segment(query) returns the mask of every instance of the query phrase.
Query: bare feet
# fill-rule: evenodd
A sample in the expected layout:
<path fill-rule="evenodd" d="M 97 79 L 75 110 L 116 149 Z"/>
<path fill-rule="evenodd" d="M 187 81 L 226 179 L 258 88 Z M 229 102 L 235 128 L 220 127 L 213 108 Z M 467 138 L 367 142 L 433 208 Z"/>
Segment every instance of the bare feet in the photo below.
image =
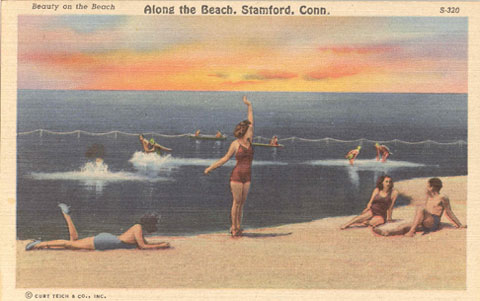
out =
<path fill-rule="evenodd" d="M 415 233 L 413 232 L 408 232 L 403 236 L 410 237 L 414 237 L 415 235 Z"/>
<path fill-rule="evenodd" d="M 242 231 L 242 229 L 238 229 L 230 228 L 230 233 L 232 237 L 238 237 L 242 236 L 243 229 Z"/>

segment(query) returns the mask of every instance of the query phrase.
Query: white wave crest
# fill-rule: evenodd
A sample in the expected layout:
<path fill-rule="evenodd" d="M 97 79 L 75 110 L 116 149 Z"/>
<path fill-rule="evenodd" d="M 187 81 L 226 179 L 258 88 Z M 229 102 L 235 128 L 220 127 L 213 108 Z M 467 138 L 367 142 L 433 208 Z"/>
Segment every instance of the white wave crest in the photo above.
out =
<path fill-rule="evenodd" d="M 81 181 L 88 185 L 94 185 L 105 184 L 109 182 L 132 181 L 158 181 L 167 180 L 166 178 L 156 177 L 149 177 L 141 174 L 125 172 L 112 172 L 108 170 L 108 165 L 102 162 L 88 162 L 78 171 L 56 172 L 50 173 L 36 172 L 32 172 L 31 175 L 34 179 L 41 180 L 68 180 Z"/>
<path fill-rule="evenodd" d="M 152 171 L 160 171 L 164 170 L 169 171 L 175 168 L 178 168 L 184 166 L 200 166 L 207 167 L 218 160 L 219 158 L 208 159 L 196 158 L 184 158 L 174 157 L 170 155 L 164 156 L 160 156 L 154 153 L 135 152 L 132 157 L 129 161 L 137 170 L 144 172 L 149 170 Z M 288 165 L 284 162 L 272 161 L 260 161 L 254 160 L 252 164 L 260 166 L 271 165 Z M 233 158 L 223 165 L 226 166 L 233 166 L 237 163 Z"/>
<path fill-rule="evenodd" d="M 405 161 L 401 161 L 389 160 L 386 162 L 379 162 L 374 159 L 370 160 L 355 160 L 353 167 L 350 165 L 348 160 L 336 159 L 334 160 L 316 160 L 304 162 L 303 164 L 318 166 L 341 167 L 352 168 L 352 167 L 358 170 L 376 170 L 408 168 L 415 168 L 427 166 L 423 164 Z"/>

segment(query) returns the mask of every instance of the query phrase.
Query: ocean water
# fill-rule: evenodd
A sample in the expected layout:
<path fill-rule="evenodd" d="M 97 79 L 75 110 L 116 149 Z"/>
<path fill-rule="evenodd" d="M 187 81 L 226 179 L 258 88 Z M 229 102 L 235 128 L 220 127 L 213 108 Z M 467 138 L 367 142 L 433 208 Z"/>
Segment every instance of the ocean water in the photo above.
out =
<path fill-rule="evenodd" d="M 205 177 L 202 170 L 225 154 L 232 140 L 233 127 L 246 117 L 246 108 L 241 99 L 244 93 L 232 92 L 86 91 L 52 91 L 20 90 L 18 94 L 17 156 L 17 235 L 19 239 L 45 239 L 68 238 L 68 232 L 57 204 L 63 202 L 71 205 L 73 219 L 81 237 L 107 232 L 118 234 L 136 222 L 144 212 L 158 212 L 161 216 L 158 235 L 190 235 L 215 231 L 227 231 L 232 198 L 229 187 L 229 176 L 235 163 L 234 159 Z M 379 176 L 386 173 L 392 176 L 395 181 L 418 177 L 467 175 L 467 94 L 268 93 L 264 92 L 247 92 L 254 106 L 255 128 L 255 142 L 266 142 L 275 134 L 286 147 L 279 149 L 256 147 L 251 188 L 244 210 L 243 226 L 249 228 L 308 221 L 326 217 L 356 214 L 364 208 Z M 139 132 L 174 150 L 162 156 L 142 153 L 138 136 Z M 218 129 L 229 136 L 226 141 L 197 141 L 185 136 L 197 129 L 206 134 L 214 134 Z M 374 145 L 377 141 L 388 145 L 393 154 L 386 163 L 376 162 Z M 104 162 L 97 164 L 84 154 L 94 143 L 103 145 L 105 152 Z M 363 147 L 354 167 L 342 157 L 358 145 Z M 407 200 L 398 199 L 398 205 L 406 204 Z"/>

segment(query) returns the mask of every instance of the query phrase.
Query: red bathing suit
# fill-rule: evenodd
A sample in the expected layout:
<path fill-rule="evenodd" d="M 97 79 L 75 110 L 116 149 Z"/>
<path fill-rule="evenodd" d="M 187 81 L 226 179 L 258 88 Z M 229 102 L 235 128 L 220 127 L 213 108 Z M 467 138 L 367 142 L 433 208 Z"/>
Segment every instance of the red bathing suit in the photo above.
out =
<path fill-rule="evenodd" d="M 380 194 L 377 194 L 372 202 L 371 209 L 372 212 L 374 216 L 381 216 L 386 222 L 387 212 L 391 205 L 392 201 L 391 197 L 392 191 L 391 191 L 384 197 L 380 196 Z"/>
<path fill-rule="evenodd" d="M 240 144 L 235 156 L 237 161 L 236 165 L 233 170 L 229 181 L 244 183 L 249 183 L 251 180 L 251 166 L 253 159 L 253 149 L 252 144 L 247 148 L 246 148 Z"/>

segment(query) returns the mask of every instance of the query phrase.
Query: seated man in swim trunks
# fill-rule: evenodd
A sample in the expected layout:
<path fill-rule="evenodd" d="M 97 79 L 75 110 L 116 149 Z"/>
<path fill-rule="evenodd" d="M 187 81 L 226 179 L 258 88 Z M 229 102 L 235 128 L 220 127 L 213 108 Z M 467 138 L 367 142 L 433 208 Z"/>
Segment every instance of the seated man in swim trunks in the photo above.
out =
<path fill-rule="evenodd" d="M 69 206 L 63 204 L 59 204 L 67 225 L 69 232 L 70 240 L 55 240 L 42 242 L 38 240 L 29 243 L 26 247 L 26 251 L 41 249 L 60 249 L 83 250 L 102 250 L 125 249 L 131 249 L 135 248 L 144 249 L 162 249 L 170 247 L 169 243 L 164 242 L 156 243 L 149 243 L 144 238 L 144 232 L 151 233 L 157 231 L 158 216 L 146 213 L 141 219 L 139 223 L 134 225 L 122 234 L 118 236 L 108 233 L 101 233 L 93 237 L 79 239 L 77 231 L 70 216 Z"/>
<path fill-rule="evenodd" d="M 437 178 L 432 178 L 428 180 L 426 190 L 426 200 L 423 206 L 417 207 L 413 223 L 403 224 L 396 228 L 391 229 L 386 232 L 381 229 L 374 229 L 375 232 L 379 231 L 378 234 L 387 236 L 388 235 L 399 235 L 403 234 L 412 238 L 417 230 L 422 230 L 425 232 L 430 232 L 437 231 L 440 227 L 440 221 L 444 211 L 449 219 L 454 223 L 457 228 L 466 228 L 466 225 L 462 225 L 458 218 L 456 217 L 451 208 L 449 200 L 447 196 L 440 194 L 440 191 L 443 186 L 442 181 Z"/>

